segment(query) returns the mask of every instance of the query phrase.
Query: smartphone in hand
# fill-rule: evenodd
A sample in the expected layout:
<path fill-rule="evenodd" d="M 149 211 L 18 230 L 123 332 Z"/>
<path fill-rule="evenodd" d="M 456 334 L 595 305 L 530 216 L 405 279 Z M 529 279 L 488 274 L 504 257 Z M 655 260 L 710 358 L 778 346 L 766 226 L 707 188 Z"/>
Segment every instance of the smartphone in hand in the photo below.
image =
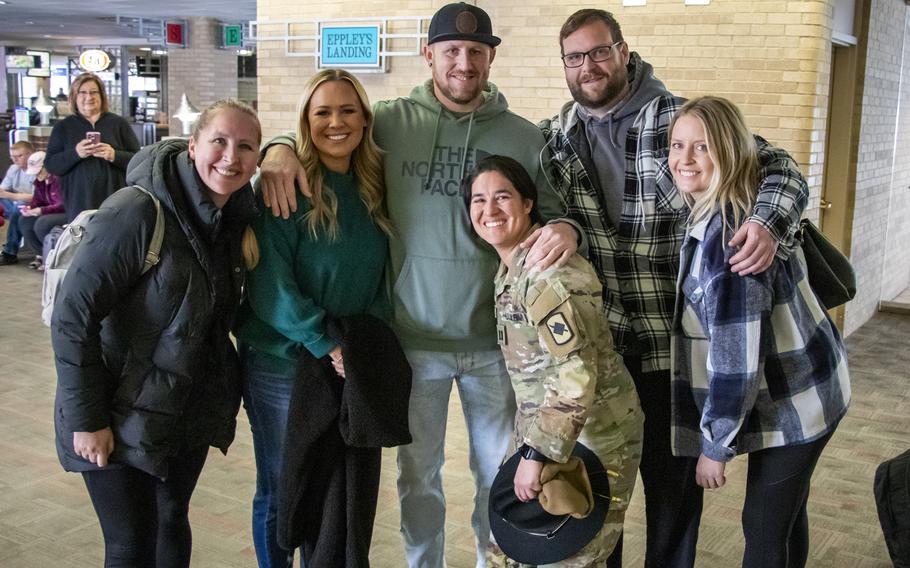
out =
<path fill-rule="evenodd" d="M 92 145 L 100 143 L 101 139 L 101 133 L 96 131 L 90 131 L 86 133 L 86 138 Z"/>

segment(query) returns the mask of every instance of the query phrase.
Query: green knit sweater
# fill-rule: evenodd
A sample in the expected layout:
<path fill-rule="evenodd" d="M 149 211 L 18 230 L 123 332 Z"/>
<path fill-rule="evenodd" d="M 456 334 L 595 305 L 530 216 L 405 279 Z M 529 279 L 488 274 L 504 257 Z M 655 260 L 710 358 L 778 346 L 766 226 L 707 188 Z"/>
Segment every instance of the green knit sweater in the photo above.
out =
<path fill-rule="evenodd" d="M 260 251 L 260 262 L 247 276 L 247 294 L 239 315 L 236 336 L 242 342 L 269 356 L 271 365 L 278 372 L 294 371 L 301 349 L 305 348 L 317 358 L 327 355 L 337 344 L 326 335 L 326 316 L 336 317 L 368 313 L 388 319 L 388 304 L 382 284 L 388 249 L 387 238 L 372 220 L 358 193 L 354 176 L 323 170 L 325 185 L 337 195 L 338 234 L 333 242 L 321 231 L 317 238 L 313 236 L 304 217 L 311 208 L 308 200 L 301 200 L 297 211 L 288 219 L 273 216 L 259 198 L 260 214 L 251 225 L 256 235 Z"/>

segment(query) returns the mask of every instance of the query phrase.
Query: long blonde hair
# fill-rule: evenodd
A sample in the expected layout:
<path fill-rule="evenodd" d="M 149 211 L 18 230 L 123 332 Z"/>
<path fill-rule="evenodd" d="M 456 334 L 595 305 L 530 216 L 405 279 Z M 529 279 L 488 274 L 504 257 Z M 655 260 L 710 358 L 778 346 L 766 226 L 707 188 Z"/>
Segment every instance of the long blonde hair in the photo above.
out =
<path fill-rule="evenodd" d="M 307 84 L 298 106 L 298 118 L 296 152 L 299 160 L 303 167 L 312 193 L 310 210 L 305 217 L 310 233 L 316 238 L 321 231 L 331 240 L 336 239 L 338 234 L 337 213 L 337 199 L 331 188 L 325 185 L 318 152 L 311 136 L 308 115 L 310 101 L 317 88 L 328 81 L 348 81 L 357 93 L 366 122 L 362 140 L 351 157 L 360 197 L 375 224 L 387 235 L 391 235 L 391 225 L 384 210 L 385 187 L 381 151 L 373 139 L 374 116 L 366 93 L 360 82 L 350 72 L 339 69 L 326 69 L 314 75 Z"/>
<path fill-rule="evenodd" d="M 708 188 L 695 198 L 684 195 L 691 208 L 689 224 L 693 225 L 711 216 L 719 210 L 722 216 L 725 232 L 728 227 L 735 231 L 751 212 L 757 195 L 758 173 L 757 147 L 753 136 L 746 126 L 744 117 L 734 103 L 726 99 L 712 96 L 705 96 L 688 101 L 676 114 L 670 124 L 670 138 L 678 118 L 692 116 L 699 120 L 705 130 L 709 156 L 713 163 L 714 169 Z M 733 214 L 732 224 L 728 218 L 728 210 Z"/>
<path fill-rule="evenodd" d="M 360 197 L 374 223 L 387 235 L 392 235 L 392 225 L 387 216 L 384 203 L 385 191 L 382 152 L 373 139 L 374 118 L 367 94 L 359 81 L 348 71 L 337 69 L 326 69 L 314 75 L 308 82 L 298 105 L 297 141 L 295 150 L 299 160 L 305 171 L 312 197 L 310 198 L 311 208 L 303 218 L 311 235 L 316 239 L 322 231 L 331 242 L 338 237 L 337 210 L 337 199 L 333 191 L 325 185 L 319 155 L 311 136 L 307 115 L 311 98 L 318 87 L 328 81 L 348 81 L 357 93 L 366 122 L 363 138 L 352 154 L 352 163 Z M 258 265 L 260 253 L 254 231 L 249 226 L 243 236 L 242 248 L 246 267 L 251 270 Z"/>

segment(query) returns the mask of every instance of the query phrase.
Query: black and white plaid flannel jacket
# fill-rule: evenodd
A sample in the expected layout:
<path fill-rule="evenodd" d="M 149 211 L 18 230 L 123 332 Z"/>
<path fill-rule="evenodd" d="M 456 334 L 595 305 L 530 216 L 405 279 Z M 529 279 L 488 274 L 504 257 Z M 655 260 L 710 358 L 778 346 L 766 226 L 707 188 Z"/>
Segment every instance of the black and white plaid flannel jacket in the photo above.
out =
<path fill-rule="evenodd" d="M 587 170 L 566 135 L 570 129 L 583 127 L 577 119 L 576 105 L 569 104 L 555 118 L 539 123 L 551 154 L 549 172 L 557 193 L 566 203 L 568 216 L 581 224 L 587 237 L 588 255 L 603 285 L 604 308 L 613 333 L 616 349 L 622 354 L 633 350 L 640 354 L 643 372 L 670 370 L 670 338 L 680 251 L 689 209 L 675 187 L 666 162 L 669 147 L 668 130 L 672 117 L 686 100 L 679 97 L 664 96 L 656 98 L 641 109 L 625 140 L 625 185 L 620 227 L 613 227 L 604 211 L 604 201 L 589 177 L 593 164 Z M 757 136 L 762 183 L 751 220 L 761 224 L 779 241 L 778 257 L 787 258 L 796 245 L 795 234 L 802 211 L 808 201 L 808 187 L 795 162 L 786 151 L 771 146 Z M 641 58 L 633 52 L 630 73 L 632 78 Z"/>

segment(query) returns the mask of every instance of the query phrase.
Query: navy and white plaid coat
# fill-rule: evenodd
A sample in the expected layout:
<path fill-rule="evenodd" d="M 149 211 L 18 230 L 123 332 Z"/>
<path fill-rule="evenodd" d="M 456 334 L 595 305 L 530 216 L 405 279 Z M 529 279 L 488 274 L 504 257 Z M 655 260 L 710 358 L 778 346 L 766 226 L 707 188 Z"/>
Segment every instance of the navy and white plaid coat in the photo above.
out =
<path fill-rule="evenodd" d="M 689 210 L 676 188 L 665 164 L 669 149 L 668 130 L 671 119 L 686 100 L 679 97 L 661 95 L 642 108 L 628 131 L 625 143 L 625 184 L 620 226 L 615 228 L 607 219 L 603 200 L 591 176 L 596 174 L 592 165 L 587 169 L 573 144 L 584 127 L 578 123 L 575 103 L 568 103 L 557 116 L 538 125 L 545 136 L 550 154 L 549 172 L 557 193 L 566 203 L 569 217 L 580 223 L 587 238 L 588 257 L 602 282 L 604 309 L 612 330 L 616 350 L 624 354 L 636 344 L 645 373 L 670 369 L 670 329 L 675 299 L 679 249 L 685 233 L 684 225 Z M 777 254 L 786 259 L 794 245 L 800 217 L 808 198 L 808 188 L 796 164 L 787 153 L 757 137 L 762 182 L 751 220 L 760 223 L 781 243 Z M 633 51 L 629 66 L 630 82 L 633 86 L 646 64 Z"/>
<path fill-rule="evenodd" d="M 739 276 L 729 270 L 729 259 L 737 251 L 726 244 L 733 231 L 729 227 L 724 235 L 720 213 L 692 227 L 686 236 L 681 252 L 681 268 L 677 284 L 679 293 L 673 326 L 672 409 L 672 439 L 674 455 L 695 457 L 702 454 L 714 460 L 726 462 L 741 454 L 768 448 L 809 442 L 831 432 L 846 412 L 851 394 L 846 355 L 840 334 L 810 288 L 801 248 L 786 260 L 777 258 L 769 269 L 759 275 Z"/>

